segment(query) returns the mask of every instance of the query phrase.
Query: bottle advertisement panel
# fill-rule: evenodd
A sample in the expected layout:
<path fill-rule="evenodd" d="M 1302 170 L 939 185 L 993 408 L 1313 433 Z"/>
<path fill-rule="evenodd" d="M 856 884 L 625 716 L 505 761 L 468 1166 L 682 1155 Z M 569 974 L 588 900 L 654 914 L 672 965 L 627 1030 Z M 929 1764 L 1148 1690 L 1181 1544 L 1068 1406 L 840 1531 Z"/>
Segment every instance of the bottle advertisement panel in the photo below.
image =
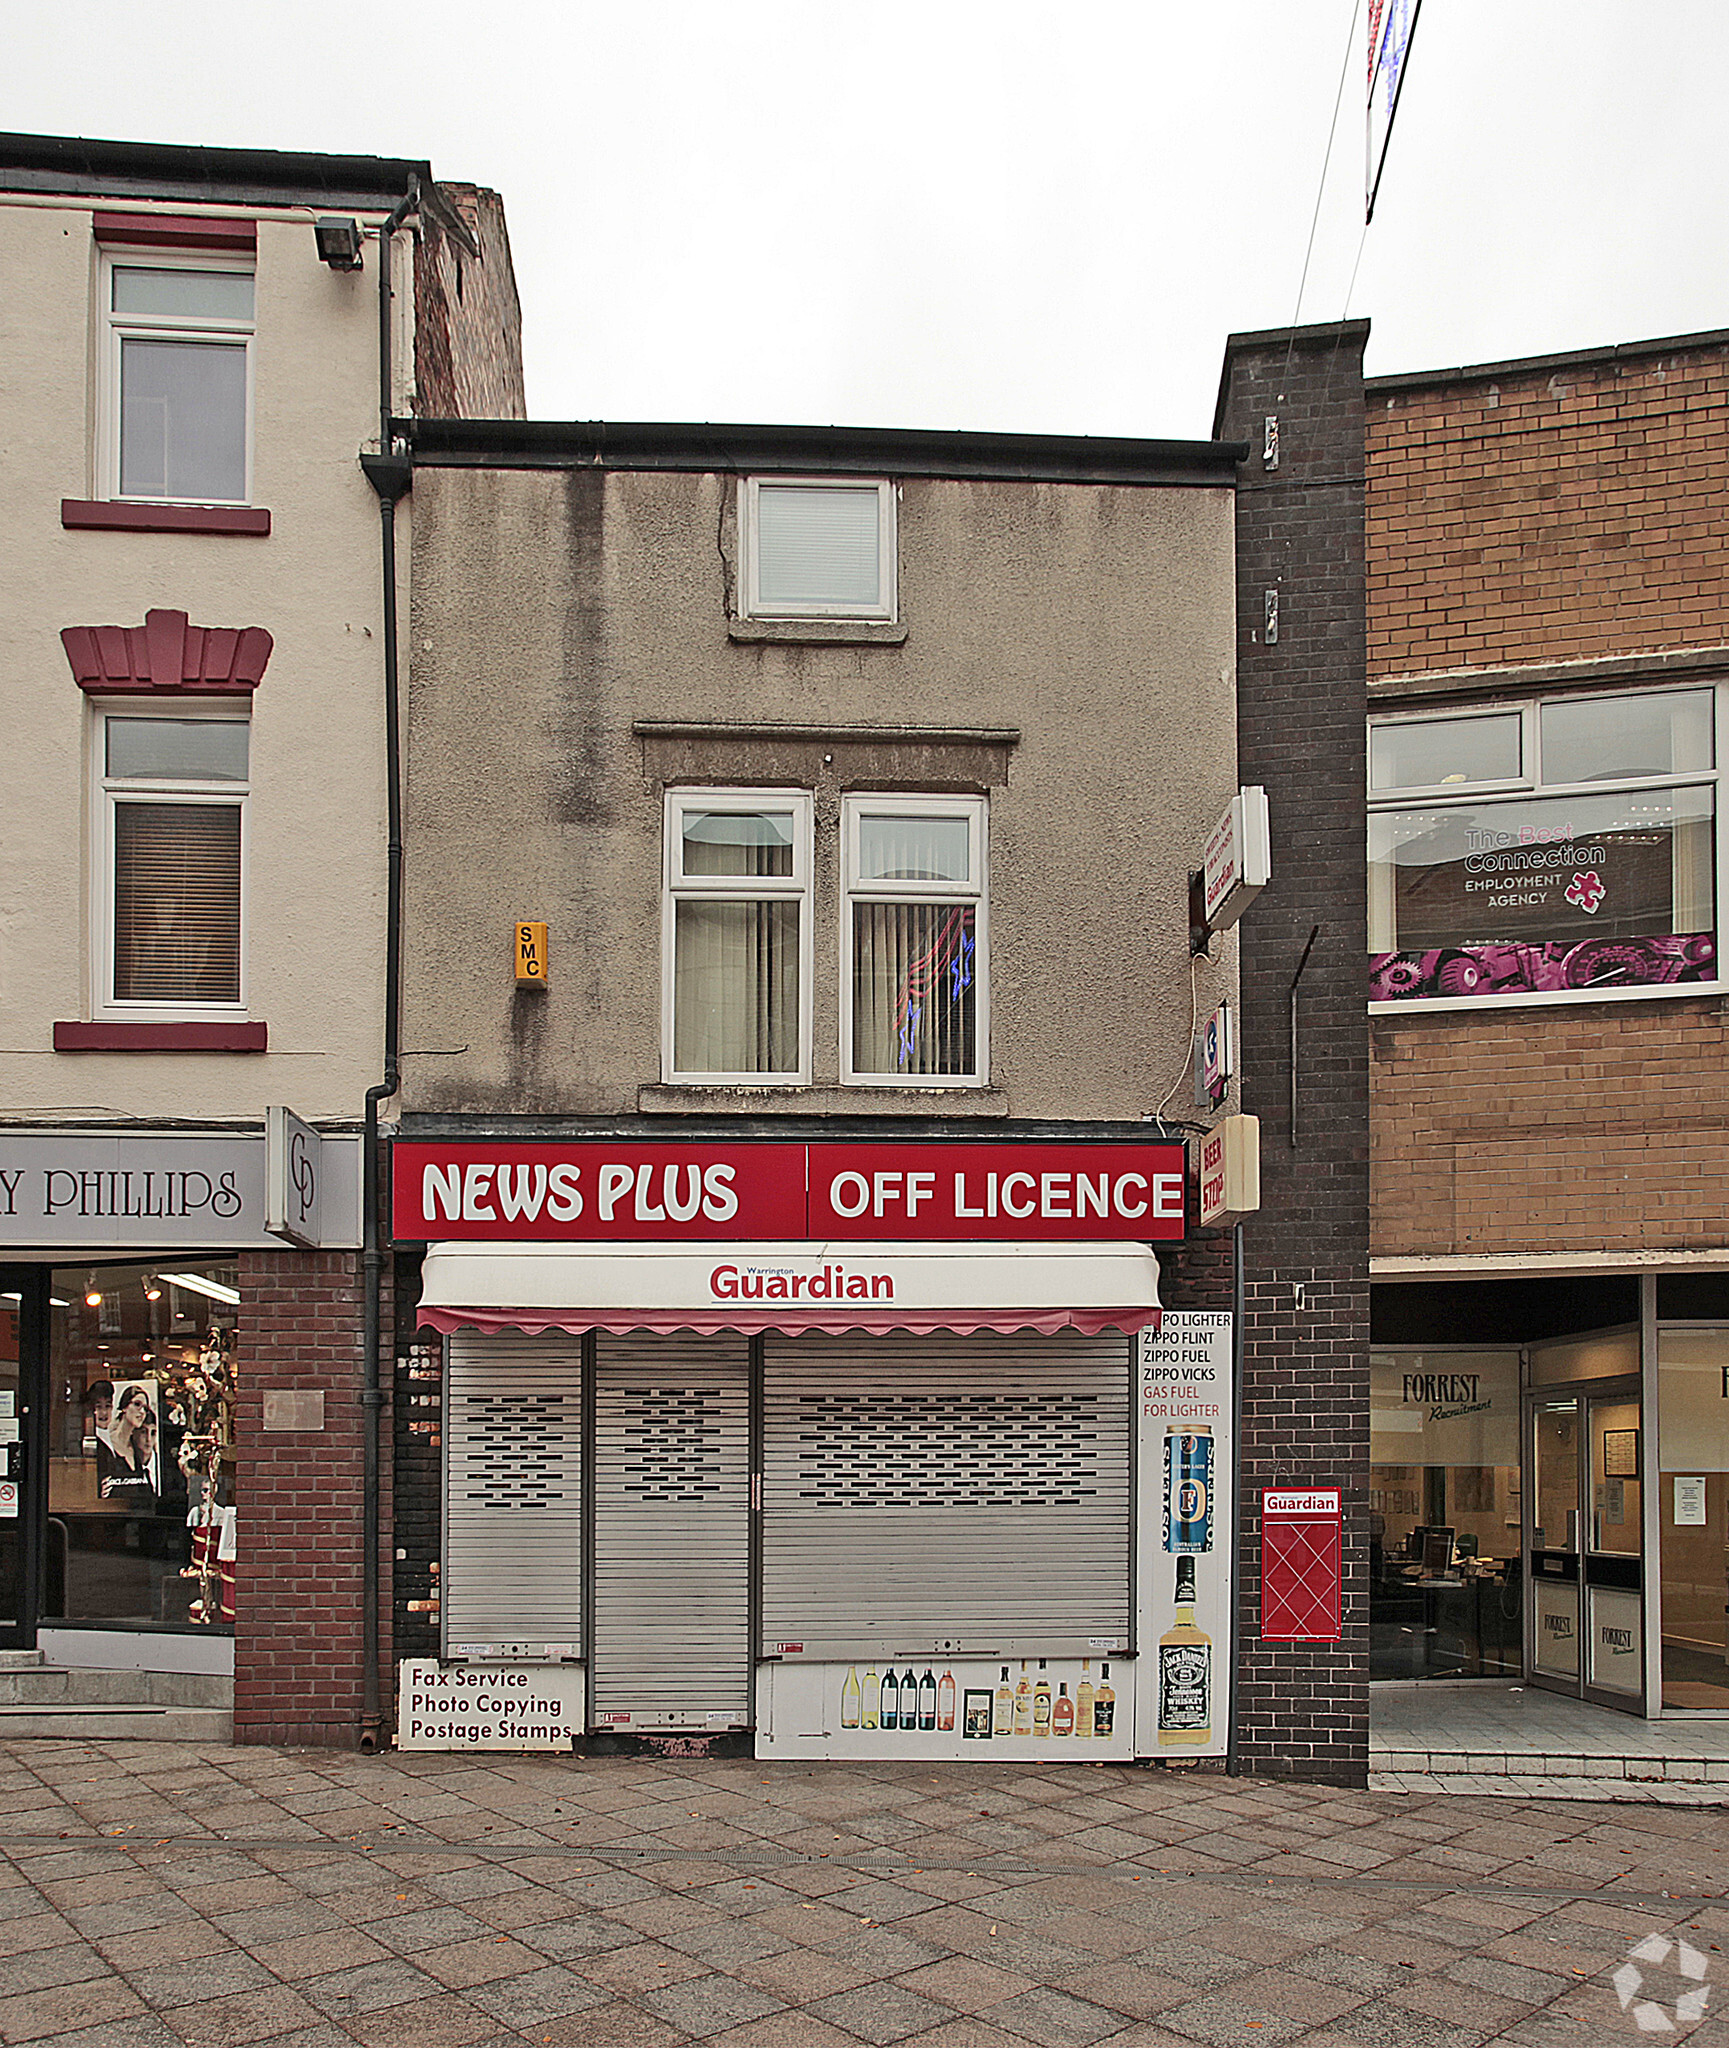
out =
<path fill-rule="evenodd" d="M 1138 1625 L 1140 1653 L 1134 1664 L 1136 1754 L 1172 1760 L 1225 1754 L 1229 1718 L 1229 1655 L 1232 1588 L 1232 1317 L 1223 1312 L 1165 1311 L 1158 1331 L 1143 1331 L 1137 1340 L 1138 1418 Z"/>
<path fill-rule="evenodd" d="M 1134 1754 L 1131 1669 L 1113 1643 L 1090 1656 L 956 1661 L 939 1658 L 845 1664 L 783 1658 L 759 1667 L 757 1756 L 809 1760 L 887 1758 L 999 1761 L 1129 1761 Z"/>

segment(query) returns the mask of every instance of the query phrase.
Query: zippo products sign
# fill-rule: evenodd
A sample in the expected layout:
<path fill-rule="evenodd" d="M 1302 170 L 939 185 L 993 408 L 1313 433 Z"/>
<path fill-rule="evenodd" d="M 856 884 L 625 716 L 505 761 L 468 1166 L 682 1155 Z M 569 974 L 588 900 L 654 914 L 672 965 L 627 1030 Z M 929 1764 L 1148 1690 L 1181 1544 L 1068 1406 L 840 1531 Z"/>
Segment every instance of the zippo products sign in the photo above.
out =
<path fill-rule="evenodd" d="M 563 1143 L 401 1142 L 394 1147 L 394 1232 L 399 1241 L 552 1241 L 852 1240 L 1173 1241 L 1184 1235 L 1184 1153 L 1181 1145 L 743 1144 L 676 1145 L 586 1141 Z"/>
<path fill-rule="evenodd" d="M 1134 1664 L 1136 1754 L 1172 1758 L 1225 1754 L 1229 1721 L 1229 1650 L 1233 1587 L 1232 1318 L 1227 1312 L 1165 1311 L 1159 1329 L 1140 1333 L 1135 1356 L 1138 1391 L 1139 1656 Z"/>

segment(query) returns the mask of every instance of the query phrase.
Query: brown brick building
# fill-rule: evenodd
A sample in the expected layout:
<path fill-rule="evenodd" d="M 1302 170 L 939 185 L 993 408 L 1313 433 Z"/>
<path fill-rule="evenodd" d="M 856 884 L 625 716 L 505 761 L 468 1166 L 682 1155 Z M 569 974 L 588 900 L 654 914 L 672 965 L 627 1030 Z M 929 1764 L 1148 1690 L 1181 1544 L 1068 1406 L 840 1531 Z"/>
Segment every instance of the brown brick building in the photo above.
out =
<path fill-rule="evenodd" d="M 1718 794 L 1729 656 L 1729 336 L 1718 333 L 1366 383 L 1372 1162 L 1372 1675 L 1514 1674 L 1646 1715 L 1726 1705 L 1724 1556 L 1729 1457 L 1729 1225 L 1717 909 L 1723 890 Z"/>

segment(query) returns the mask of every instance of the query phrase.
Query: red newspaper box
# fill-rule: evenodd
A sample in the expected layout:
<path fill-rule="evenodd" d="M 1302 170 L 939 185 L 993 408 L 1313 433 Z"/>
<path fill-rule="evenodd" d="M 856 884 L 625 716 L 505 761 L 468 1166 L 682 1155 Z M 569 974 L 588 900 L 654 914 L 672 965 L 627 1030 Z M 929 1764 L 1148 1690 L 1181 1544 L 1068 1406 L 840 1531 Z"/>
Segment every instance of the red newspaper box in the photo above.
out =
<path fill-rule="evenodd" d="M 1272 1641 L 1338 1640 L 1342 1632 L 1342 1520 L 1340 1491 L 1335 1488 L 1262 1489 L 1261 1639 Z"/>

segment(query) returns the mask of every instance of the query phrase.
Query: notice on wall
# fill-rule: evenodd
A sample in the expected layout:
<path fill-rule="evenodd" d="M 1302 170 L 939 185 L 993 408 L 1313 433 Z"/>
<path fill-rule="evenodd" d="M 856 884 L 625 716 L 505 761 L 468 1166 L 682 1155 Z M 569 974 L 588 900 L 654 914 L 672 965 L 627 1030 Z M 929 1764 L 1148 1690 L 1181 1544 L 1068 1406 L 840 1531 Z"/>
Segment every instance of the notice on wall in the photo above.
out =
<path fill-rule="evenodd" d="M 1702 1475 L 1674 1475 L 1674 1524 L 1678 1527 L 1690 1526 L 1705 1527 L 1708 1522 L 1706 1476 Z"/>
<path fill-rule="evenodd" d="M 1141 1331 L 1136 1350 L 1139 1491 L 1138 1620 L 1140 1653 L 1135 1664 L 1137 1754 L 1170 1759 L 1224 1754 L 1229 1717 L 1229 1641 L 1233 1593 L 1232 1502 L 1232 1316 L 1223 1312 L 1166 1310 L 1157 1331 Z"/>
<path fill-rule="evenodd" d="M 397 1744 L 403 1750 L 567 1751 L 585 1729 L 586 1677 L 578 1666 L 441 1666 L 436 1660 L 408 1659 L 400 1663 Z"/>

